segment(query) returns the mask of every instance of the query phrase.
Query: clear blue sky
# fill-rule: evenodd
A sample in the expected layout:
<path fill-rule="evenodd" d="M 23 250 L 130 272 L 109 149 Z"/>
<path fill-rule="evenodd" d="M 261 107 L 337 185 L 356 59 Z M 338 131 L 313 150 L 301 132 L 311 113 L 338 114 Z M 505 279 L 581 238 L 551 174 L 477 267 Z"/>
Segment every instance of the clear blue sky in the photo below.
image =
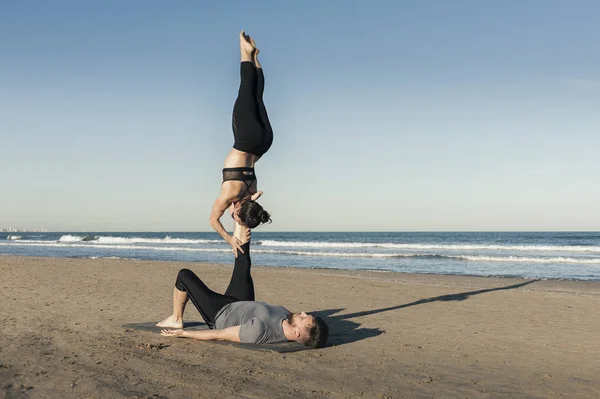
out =
<path fill-rule="evenodd" d="M 267 79 L 265 99 L 275 133 L 274 146 L 256 166 L 263 204 L 275 221 L 261 231 L 600 230 L 600 2 L 589 0 L 425 1 L 113 1 L 56 1 L 0 1 L 0 227 L 43 228 L 55 230 L 178 230 L 209 231 L 208 215 L 219 190 L 223 160 L 232 145 L 231 112 L 239 77 L 238 32 L 243 29 L 256 38 Z"/>

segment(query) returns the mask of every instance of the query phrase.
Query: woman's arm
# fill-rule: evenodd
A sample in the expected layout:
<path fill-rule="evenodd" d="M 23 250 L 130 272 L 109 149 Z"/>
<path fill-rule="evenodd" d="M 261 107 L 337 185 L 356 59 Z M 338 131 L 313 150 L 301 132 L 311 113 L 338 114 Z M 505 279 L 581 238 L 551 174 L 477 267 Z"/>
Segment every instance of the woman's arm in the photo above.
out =
<path fill-rule="evenodd" d="M 222 236 L 225 241 L 226 241 L 232 246 L 235 257 L 239 256 L 237 251 L 243 252 L 239 240 L 232 236 L 228 234 L 224 227 L 220 221 L 221 217 L 227 209 L 233 202 L 222 195 L 221 195 L 214 201 L 213 205 L 209 220 L 210 224 L 217 233 Z"/>
<path fill-rule="evenodd" d="M 252 195 L 251 198 L 252 201 L 256 201 L 263 193 L 262 191 L 258 191 Z"/>
<path fill-rule="evenodd" d="M 171 330 L 167 329 L 161 330 L 161 335 L 165 336 L 178 337 L 191 338 L 204 341 L 209 340 L 214 340 L 234 342 L 240 342 L 239 334 L 240 326 L 234 326 L 219 330 L 210 330 L 188 331 L 181 329 Z"/>

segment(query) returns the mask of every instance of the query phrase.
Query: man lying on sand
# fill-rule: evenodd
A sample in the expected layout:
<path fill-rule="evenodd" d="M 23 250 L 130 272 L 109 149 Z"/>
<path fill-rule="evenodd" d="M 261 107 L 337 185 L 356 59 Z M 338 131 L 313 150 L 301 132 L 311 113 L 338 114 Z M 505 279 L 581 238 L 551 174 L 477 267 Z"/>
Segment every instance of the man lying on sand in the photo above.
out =
<path fill-rule="evenodd" d="M 187 269 L 179 270 L 173 294 L 173 314 L 156 325 L 165 329 L 160 333 L 164 336 L 185 337 L 201 340 L 217 340 L 234 342 L 263 344 L 295 341 L 316 348 L 322 347 L 328 339 L 328 326 L 321 317 L 309 315 L 304 312 L 292 313 L 283 307 L 255 301 L 254 287 L 251 275 L 250 240 L 242 244 L 243 252 L 235 258 L 235 265 L 230 283 L 224 295 L 212 291 L 191 271 Z M 183 331 L 183 315 L 188 299 L 190 298 L 211 330 L 200 331 Z M 238 240 L 249 236 L 249 231 L 237 223 L 233 232 Z"/>

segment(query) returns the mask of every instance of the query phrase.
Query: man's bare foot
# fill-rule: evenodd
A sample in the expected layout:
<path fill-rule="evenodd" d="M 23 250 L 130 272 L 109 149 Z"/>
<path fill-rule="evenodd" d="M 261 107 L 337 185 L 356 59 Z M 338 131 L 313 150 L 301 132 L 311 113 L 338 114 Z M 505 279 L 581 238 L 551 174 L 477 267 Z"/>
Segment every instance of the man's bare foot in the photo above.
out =
<path fill-rule="evenodd" d="M 181 318 L 177 321 L 173 315 L 171 315 L 162 321 L 156 324 L 156 326 L 161 327 L 168 328 L 179 329 L 183 328 L 183 322 Z"/>
<path fill-rule="evenodd" d="M 245 31 L 241 31 L 240 34 L 240 48 L 242 52 L 245 52 L 251 54 L 254 52 L 255 48 L 252 43 L 251 40 L 250 36 L 246 35 Z"/>
<path fill-rule="evenodd" d="M 240 224 L 236 222 L 234 226 L 234 231 L 233 236 L 237 238 L 238 240 L 242 245 L 250 241 L 251 237 L 251 231 L 248 227 L 240 225 Z"/>

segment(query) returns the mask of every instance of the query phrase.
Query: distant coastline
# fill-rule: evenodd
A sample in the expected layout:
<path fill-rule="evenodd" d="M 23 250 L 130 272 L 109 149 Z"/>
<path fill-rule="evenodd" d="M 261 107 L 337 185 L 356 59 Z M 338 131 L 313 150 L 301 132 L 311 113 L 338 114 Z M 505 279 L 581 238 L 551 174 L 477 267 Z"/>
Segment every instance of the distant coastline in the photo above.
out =
<path fill-rule="evenodd" d="M 35 229 L 29 229 L 11 228 L 4 228 L 0 230 L 0 232 L 48 232 L 48 230 L 46 229 L 37 228 Z"/>

